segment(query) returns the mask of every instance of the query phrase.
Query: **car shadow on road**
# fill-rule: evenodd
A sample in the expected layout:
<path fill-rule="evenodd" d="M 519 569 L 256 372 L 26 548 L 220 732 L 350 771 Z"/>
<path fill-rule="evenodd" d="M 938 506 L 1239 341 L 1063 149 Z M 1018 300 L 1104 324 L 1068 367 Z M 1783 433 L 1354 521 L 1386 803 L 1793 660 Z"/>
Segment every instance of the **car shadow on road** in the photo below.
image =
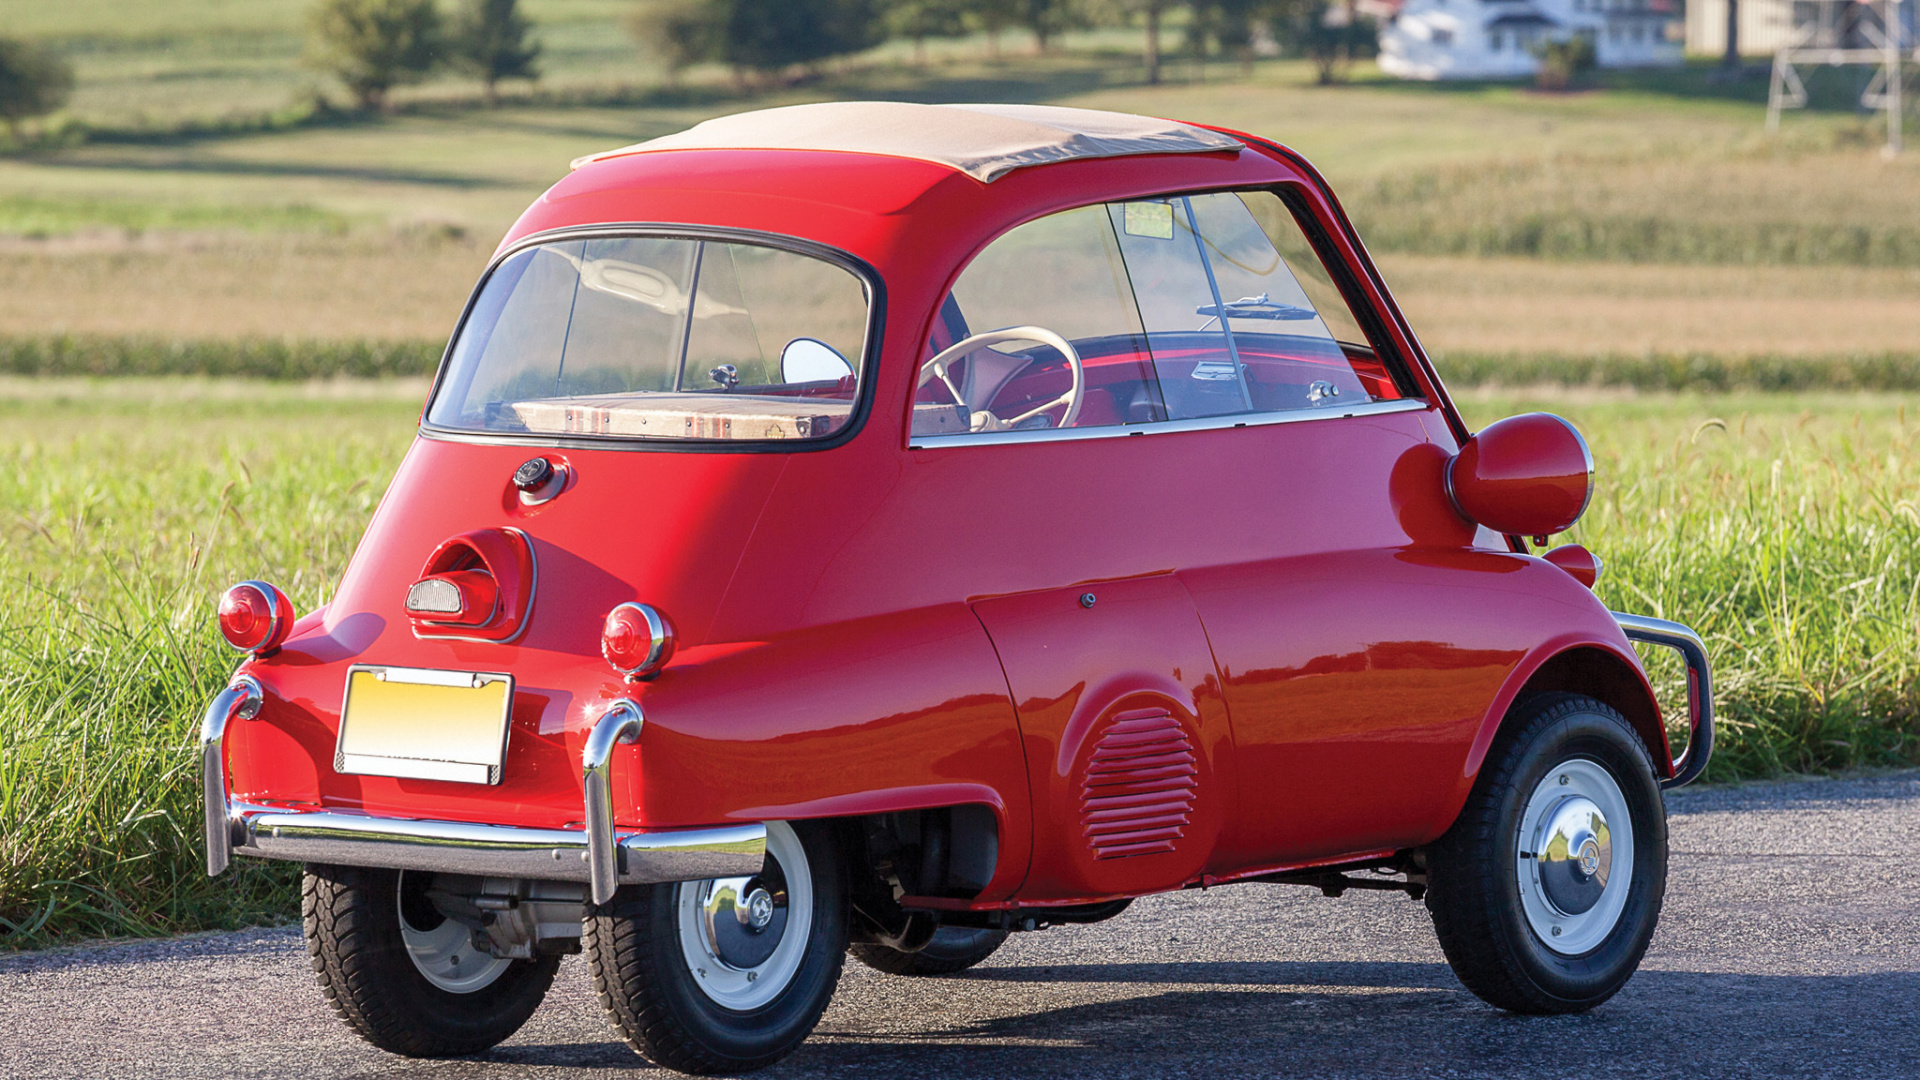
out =
<path fill-rule="evenodd" d="M 807 1044 L 765 1077 L 870 1075 L 894 1077 L 1233 1076 L 1369 1077 L 1374 1076 L 1555 1077 L 1829 1077 L 1920 1074 L 1920 970 L 1809 977 L 1644 970 L 1615 999 L 1588 1014 L 1524 1018 L 1492 1009 L 1464 990 L 1442 963 L 1295 963 L 1191 963 L 988 967 L 954 978 L 897 981 L 898 1012 L 831 1012 Z M 649 1068 L 621 1044 L 611 1041 L 505 1045 L 482 1060 L 399 1064 L 376 1075 L 455 1080 L 543 1067 L 587 1072 Z"/>

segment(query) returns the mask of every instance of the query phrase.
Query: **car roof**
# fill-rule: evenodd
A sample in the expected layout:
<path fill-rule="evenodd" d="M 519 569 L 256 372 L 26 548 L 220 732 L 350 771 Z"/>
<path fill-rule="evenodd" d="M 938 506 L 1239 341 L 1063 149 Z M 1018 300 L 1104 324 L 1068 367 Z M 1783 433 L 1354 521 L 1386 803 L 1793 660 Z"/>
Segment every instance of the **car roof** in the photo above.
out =
<path fill-rule="evenodd" d="M 1246 144 L 1231 135 L 1185 123 L 1121 113 L 1056 106 L 1009 104 L 924 104 L 876 101 L 815 103 L 745 112 L 707 120 L 685 131 L 577 159 L 573 167 L 635 154 L 672 150 L 782 150 L 860 153 L 933 162 L 990 183 L 1017 169 L 1063 161 L 1154 154 L 1240 151 Z"/>

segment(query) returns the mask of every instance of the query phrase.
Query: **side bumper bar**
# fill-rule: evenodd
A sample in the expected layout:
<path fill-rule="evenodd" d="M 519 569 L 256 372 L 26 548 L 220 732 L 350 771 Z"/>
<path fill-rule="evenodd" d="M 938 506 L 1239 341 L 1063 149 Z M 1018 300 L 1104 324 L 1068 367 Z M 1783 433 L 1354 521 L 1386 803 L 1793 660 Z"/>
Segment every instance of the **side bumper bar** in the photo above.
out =
<path fill-rule="evenodd" d="M 1710 664 L 1703 642 L 1696 632 L 1681 623 L 1613 611 L 1613 617 L 1629 639 L 1674 649 L 1681 654 L 1688 671 L 1689 742 L 1682 755 L 1674 761 L 1675 776 L 1662 782 L 1662 788 L 1676 788 L 1692 782 L 1704 772 L 1714 748 L 1713 696 Z"/>
<path fill-rule="evenodd" d="M 264 695 L 258 681 L 241 675 L 209 705 L 200 733 L 207 874 L 222 874 L 235 853 L 264 858 L 517 878 L 590 882 L 595 903 L 610 900 L 619 884 L 642 884 L 754 875 L 763 868 L 766 826 L 756 823 L 687 830 L 617 831 L 613 823 L 609 770 L 613 746 L 637 740 L 642 724 L 637 704 L 618 701 L 590 731 L 583 762 L 585 829 L 538 829 L 486 824 L 391 818 L 347 811 L 297 810 L 249 805 L 230 798 L 223 740 L 230 722 L 258 717 Z"/>

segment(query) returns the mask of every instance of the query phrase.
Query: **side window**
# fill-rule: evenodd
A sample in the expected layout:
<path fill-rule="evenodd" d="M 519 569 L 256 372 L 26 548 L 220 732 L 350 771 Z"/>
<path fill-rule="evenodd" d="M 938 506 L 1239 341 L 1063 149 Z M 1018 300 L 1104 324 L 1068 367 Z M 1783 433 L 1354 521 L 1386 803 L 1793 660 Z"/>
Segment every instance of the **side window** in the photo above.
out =
<path fill-rule="evenodd" d="M 1112 425 L 1347 406 L 1402 396 L 1283 200 L 1268 191 L 1168 197 L 1076 209 L 1022 225 L 991 244 L 963 273 L 940 313 L 923 358 L 913 431 L 916 435 Z M 1081 382 L 1076 390 L 1071 359 L 1046 337 L 1062 338 L 1080 362 Z M 1018 328 L 1050 332 L 1030 338 L 990 333 Z"/>
<path fill-rule="evenodd" d="M 990 244 L 963 272 L 939 314 L 923 360 L 912 428 L 915 435 L 1071 426 L 1092 427 L 1165 419 L 1128 273 L 1103 206 L 1066 211 L 1019 226 Z M 1074 392 L 1072 366 L 1057 347 L 1039 339 L 1009 338 L 934 364 L 956 344 L 984 333 L 1034 326 L 1067 340 L 1080 362 L 1082 384 L 1073 416 L 1066 416 L 1072 402 L 1049 405 Z"/>

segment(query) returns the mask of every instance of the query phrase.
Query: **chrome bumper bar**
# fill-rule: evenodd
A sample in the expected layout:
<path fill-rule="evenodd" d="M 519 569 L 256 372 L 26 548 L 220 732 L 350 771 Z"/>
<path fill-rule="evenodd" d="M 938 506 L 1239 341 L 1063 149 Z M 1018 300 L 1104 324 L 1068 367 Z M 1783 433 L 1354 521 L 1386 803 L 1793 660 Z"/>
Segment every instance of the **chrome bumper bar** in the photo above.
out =
<path fill-rule="evenodd" d="M 1714 747 L 1713 695 L 1710 664 L 1703 642 L 1696 632 L 1681 623 L 1612 611 L 1614 618 L 1629 639 L 1674 649 L 1681 654 L 1688 672 L 1689 741 L 1681 756 L 1674 760 L 1675 775 L 1661 782 L 1663 788 L 1676 788 L 1692 782 L 1705 771 Z"/>
<path fill-rule="evenodd" d="M 302 811 L 244 804 L 229 798 L 223 738 L 230 722 L 258 716 L 263 694 L 258 682 L 243 675 L 213 701 L 203 722 L 201 739 L 208 875 L 222 873 L 235 853 L 266 858 L 541 880 L 588 881 L 594 903 L 610 901 L 618 886 L 759 874 L 764 861 L 766 828 L 757 823 L 688 830 L 618 832 L 613 825 L 609 768 L 614 745 L 635 742 L 643 725 L 637 704 L 619 701 L 594 725 L 584 753 L 585 829 L 542 829 L 443 821 L 388 818 L 347 811 Z"/>

